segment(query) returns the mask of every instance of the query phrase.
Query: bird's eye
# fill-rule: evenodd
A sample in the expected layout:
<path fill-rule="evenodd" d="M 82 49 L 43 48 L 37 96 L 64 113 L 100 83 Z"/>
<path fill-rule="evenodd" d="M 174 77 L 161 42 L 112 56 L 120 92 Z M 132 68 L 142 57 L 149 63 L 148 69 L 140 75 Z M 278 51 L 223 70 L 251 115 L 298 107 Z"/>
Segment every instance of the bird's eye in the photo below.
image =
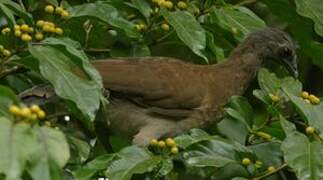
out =
<path fill-rule="evenodd" d="M 282 48 L 281 48 L 278 53 L 280 54 L 278 55 L 282 58 L 285 58 L 291 56 L 292 56 L 292 52 L 291 49 L 290 49 L 286 47 Z"/>

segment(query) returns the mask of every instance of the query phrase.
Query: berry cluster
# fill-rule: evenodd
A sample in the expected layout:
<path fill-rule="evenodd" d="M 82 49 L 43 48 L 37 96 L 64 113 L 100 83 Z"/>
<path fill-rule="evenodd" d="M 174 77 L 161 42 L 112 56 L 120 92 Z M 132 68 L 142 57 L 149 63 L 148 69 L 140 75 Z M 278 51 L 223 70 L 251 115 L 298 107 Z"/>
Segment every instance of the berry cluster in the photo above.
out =
<path fill-rule="evenodd" d="M 47 116 L 46 115 L 45 111 L 41 109 L 38 105 L 32 105 L 29 107 L 25 106 L 21 107 L 20 106 L 12 105 L 9 109 L 10 113 L 17 119 L 22 120 L 25 122 L 37 122 L 38 119 L 43 119 Z"/>
<path fill-rule="evenodd" d="M 160 7 L 163 7 L 169 9 L 169 10 L 173 9 L 174 5 L 172 1 L 168 0 L 153 0 L 151 1 Z M 177 7 L 180 9 L 184 10 L 188 8 L 188 6 L 186 2 L 182 1 L 178 1 L 177 3 Z"/>
<path fill-rule="evenodd" d="M 150 143 L 150 146 L 155 149 L 158 151 L 156 152 L 160 152 L 160 150 L 163 152 L 167 152 L 172 154 L 174 155 L 178 154 L 179 151 L 175 141 L 171 138 L 167 138 L 165 141 L 161 140 L 159 141 L 156 139 L 152 139 Z"/>
<path fill-rule="evenodd" d="M 45 10 L 46 13 L 52 14 L 56 13 L 55 14 L 60 16 L 61 18 L 66 19 L 70 16 L 68 11 L 66 11 L 63 7 L 57 6 L 59 7 L 55 7 L 51 5 L 47 5 L 44 10 Z"/>
<path fill-rule="evenodd" d="M 301 96 L 307 103 L 311 104 L 316 105 L 320 103 L 320 99 L 314 95 L 312 94 L 307 93 L 309 92 L 304 91 L 301 93 Z"/>

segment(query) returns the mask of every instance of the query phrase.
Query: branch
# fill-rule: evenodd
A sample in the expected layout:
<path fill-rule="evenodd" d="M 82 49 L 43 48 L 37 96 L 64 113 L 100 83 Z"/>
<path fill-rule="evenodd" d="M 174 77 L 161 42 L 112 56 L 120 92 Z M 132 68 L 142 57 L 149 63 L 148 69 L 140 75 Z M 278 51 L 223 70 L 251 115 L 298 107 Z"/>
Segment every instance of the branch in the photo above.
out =
<path fill-rule="evenodd" d="M 19 66 L 14 66 L 11 68 L 6 69 L 1 72 L 0 73 L 0 79 L 1 79 L 10 74 L 17 72 L 20 68 Z"/>
<path fill-rule="evenodd" d="M 268 177 L 272 175 L 285 168 L 286 166 L 287 168 L 287 164 L 286 163 L 281 166 L 277 168 L 273 171 L 267 173 L 261 176 L 259 176 L 252 179 L 254 180 L 260 180 L 264 178 Z"/>

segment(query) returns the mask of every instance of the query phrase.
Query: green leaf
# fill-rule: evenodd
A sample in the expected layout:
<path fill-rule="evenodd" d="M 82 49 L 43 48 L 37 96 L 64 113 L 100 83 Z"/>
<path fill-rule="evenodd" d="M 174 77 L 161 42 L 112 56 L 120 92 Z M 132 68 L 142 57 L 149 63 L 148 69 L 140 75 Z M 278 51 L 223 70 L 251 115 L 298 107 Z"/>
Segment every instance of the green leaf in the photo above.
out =
<path fill-rule="evenodd" d="M 103 86 L 101 77 L 99 73 L 91 64 L 87 56 L 84 52 L 79 50 L 80 48 L 81 50 L 81 46 L 79 43 L 68 38 L 63 38 L 59 39 L 55 38 L 48 38 L 43 41 L 44 44 L 53 45 L 60 47 L 63 47 L 69 54 L 70 59 L 76 64 L 80 67 L 81 67 L 91 80 L 94 80 L 97 84 L 98 88 L 103 89 Z"/>
<path fill-rule="evenodd" d="M 19 101 L 14 92 L 9 88 L 5 86 L 1 85 L 0 86 L 0 116 L 5 116 L 10 117 L 9 110 L 10 105 L 15 104 L 19 104 Z"/>
<path fill-rule="evenodd" d="M 206 47 L 206 35 L 204 30 L 198 22 L 196 21 L 194 16 L 189 13 L 185 11 L 179 11 L 171 12 L 164 9 L 161 9 L 161 13 L 162 15 L 166 20 L 175 30 L 179 38 L 197 55 L 203 58 L 208 64 L 208 60 L 202 52 Z"/>
<path fill-rule="evenodd" d="M 310 142 L 307 137 L 300 133 L 295 132 L 290 134 L 289 134 L 287 138 L 283 141 L 282 146 L 282 151 L 284 152 L 284 156 L 287 163 L 296 173 L 297 177 L 300 179 L 310 179 L 312 180 L 323 179 L 323 143 L 315 141 L 314 142 Z"/>
<path fill-rule="evenodd" d="M 0 154 L 0 175 L 1 173 L 5 174 L 7 179 L 19 179 L 26 165 L 27 159 L 31 157 L 37 150 L 38 145 L 34 138 L 30 125 L 24 124 L 26 123 L 21 123 L 16 125 L 10 120 L 4 117 L 0 117 L 0 145 L 1 143 L 0 149 L 1 153 Z"/>
<path fill-rule="evenodd" d="M 4 5 L 5 4 L 0 3 L 0 7 L 1 11 L 6 17 L 10 26 L 13 27 L 16 22 L 14 17 L 14 13 L 8 8 Z"/>
<path fill-rule="evenodd" d="M 284 91 L 287 95 L 291 101 L 295 106 L 302 117 L 308 122 L 310 126 L 312 126 L 316 128 L 320 131 L 320 136 L 322 136 L 323 138 L 323 110 L 322 112 L 323 107 L 323 103 L 321 103 L 317 105 L 313 105 L 308 103 L 302 98 L 298 96 L 296 96 L 289 92 L 288 90 L 284 89 Z"/>
<path fill-rule="evenodd" d="M 24 21 L 25 21 L 30 25 L 32 25 L 33 19 L 32 15 L 21 8 L 21 6 L 15 2 L 10 0 L 2 0 L 5 5 L 13 12 L 20 17 L 24 19 Z"/>
<path fill-rule="evenodd" d="M 230 140 L 239 142 L 241 144 L 245 144 L 248 133 L 248 129 L 245 123 L 233 118 L 227 117 L 228 118 L 224 118 L 221 122 L 217 123 L 217 127 L 218 131 Z"/>
<path fill-rule="evenodd" d="M 92 175 L 93 176 L 100 171 L 105 170 L 109 165 L 115 157 L 115 154 L 107 154 L 96 157 L 94 160 L 93 160 L 83 165 L 75 171 L 73 173 L 74 177 L 78 180 L 86 180 L 91 179 Z"/>
<path fill-rule="evenodd" d="M 231 97 L 228 103 L 228 106 L 231 108 L 226 108 L 226 112 L 232 117 L 244 123 L 250 128 L 251 124 L 252 126 L 253 113 L 254 113 L 252 108 L 247 99 L 243 97 L 239 96 L 235 96 Z"/>
<path fill-rule="evenodd" d="M 281 144 L 276 142 L 264 142 L 266 143 L 261 143 L 254 145 L 248 146 L 249 148 L 253 150 L 253 151 L 256 155 L 258 159 L 259 160 L 265 164 L 263 165 L 270 166 L 280 166 L 282 163 L 283 154 L 280 148 Z"/>
<path fill-rule="evenodd" d="M 165 176 L 167 175 L 173 170 L 174 166 L 173 161 L 170 159 L 163 159 L 161 163 L 161 167 L 158 172 L 159 175 L 161 176 Z"/>
<path fill-rule="evenodd" d="M 303 16 L 310 18 L 314 21 L 315 27 L 315 31 L 321 36 L 323 36 L 323 5 L 321 1 L 319 0 L 295 0 L 297 13 L 298 13 Z"/>
<path fill-rule="evenodd" d="M 230 163 L 238 163 L 236 159 L 238 156 L 237 152 L 240 151 L 246 152 L 247 150 L 244 148 L 239 148 L 243 146 L 238 147 L 226 141 L 219 138 L 215 140 L 209 140 L 191 145 L 187 150 L 186 148 L 186 154 L 184 154 L 185 162 L 188 166 L 199 167 L 223 167 Z"/>
<path fill-rule="evenodd" d="M 214 139 L 217 137 L 213 136 L 212 136 L 205 132 L 205 131 L 198 129 L 193 129 L 189 131 L 189 133 L 182 135 L 176 137 L 175 140 L 177 145 L 182 148 L 185 148 L 191 145 L 202 141 Z"/>
<path fill-rule="evenodd" d="M 91 122 L 94 122 L 95 115 L 100 105 L 101 89 L 97 87 L 97 83 L 95 82 L 83 79 L 76 75 L 71 72 L 71 68 L 75 65 L 69 56 L 68 56 L 61 51 L 54 47 L 42 45 L 36 45 L 32 46 L 29 46 L 29 51 L 34 57 L 38 59 L 40 72 L 44 78 L 46 78 L 54 87 L 56 94 L 63 98 L 74 102 L 74 104 L 70 103 L 69 104 L 72 109 L 76 107 L 82 112 L 84 116 L 87 120 L 85 123 L 91 128 Z"/>
<path fill-rule="evenodd" d="M 290 134 L 296 131 L 296 127 L 293 123 L 289 122 L 287 119 L 286 120 L 284 116 L 280 115 L 279 114 L 280 122 L 280 123 L 286 135 Z"/>
<path fill-rule="evenodd" d="M 120 158 L 112 162 L 109 166 L 106 171 L 106 175 L 108 179 L 115 180 L 130 180 L 133 174 L 141 174 L 147 172 L 152 171 L 155 166 L 160 163 L 161 159 L 162 160 L 160 156 L 155 156 L 153 155 L 148 151 L 144 149 L 134 146 L 130 146 L 125 148 L 116 154 L 120 157 Z"/>
<path fill-rule="evenodd" d="M 43 126 L 45 127 L 36 127 L 34 132 L 37 139 L 37 152 L 30 157 L 30 166 L 28 171 L 34 180 L 61 180 L 61 169 L 65 166 L 68 161 L 70 157 L 69 147 L 64 134 L 60 131 L 55 129 Z"/>
<path fill-rule="evenodd" d="M 88 3 L 80 5 L 74 6 L 69 10 L 71 13 L 71 18 L 86 17 L 91 17 L 96 18 L 110 25 L 123 30 L 127 35 L 128 37 L 135 38 L 139 38 L 140 34 L 135 30 L 134 26 L 135 25 L 130 22 L 122 18 L 119 14 L 118 10 L 112 6 L 108 4 L 106 4 L 102 2 L 97 2 L 93 3 Z"/>
<path fill-rule="evenodd" d="M 150 14 L 152 10 L 148 2 L 147 1 L 137 0 L 131 0 L 132 4 L 148 19 L 150 16 Z"/>
<path fill-rule="evenodd" d="M 226 30 L 231 32 L 233 28 L 237 28 L 239 33 L 237 35 L 237 39 L 242 40 L 245 36 L 251 32 L 264 28 L 266 26 L 265 22 L 256 15 L 253 12 L 246 8 L 241 6 L 224 6 L 226 7 L 219 8 L 215 8 L 211 11 L 209 21 L 211 23 L 216 23 L 221 27 Z"/>

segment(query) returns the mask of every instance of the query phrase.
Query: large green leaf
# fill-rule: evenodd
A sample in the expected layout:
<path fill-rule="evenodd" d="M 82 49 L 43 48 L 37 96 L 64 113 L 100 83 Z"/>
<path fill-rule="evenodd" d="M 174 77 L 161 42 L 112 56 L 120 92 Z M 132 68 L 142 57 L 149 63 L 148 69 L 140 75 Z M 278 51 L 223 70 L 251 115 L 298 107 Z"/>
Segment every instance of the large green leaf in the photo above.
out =
<path fill-rule="evenodd" d="M 284 153 L 285 159 L 288 165 L 295 170 L 298 178 L 304 180 L 314 180 L 323 179 L 323 143 L 315 141 L 314 142 L 310 142 L 307 137 L 302 134 L 297 132 L 292 132 L 294 133 L 289 134 L 287 138 L 283 141 L 282 146 L 282 150 Z"/>
<path fill-rule="evenodd" d="M 29 46 L 29 50 L 34 57 L 38 59 L 39 65 L 40 73 L 53 85 L 57 94 L 58 95 L 63 98 L 69 100 L 74 103 L 69 103 L 71 108 L 77 107 L 83 114 L 87 121 L 85 122 L 90 128 L 91 126 L 90 122 L 94 120 L 95 116 L 100 104 L 101 90 L 98 86 L 96 82 L 82 79 L 76 75 L 71 72 L 71 68 L 75 67 L 75 65 L 71 59 L 71 58 L 55 47 L 42 45 L 35 45 L 33 46 Z"/>
<path fill-rule="evenodd" d="M 282 160 L 283 154 L 280 148 L 281 144 L 276 142 L 268 142 L 264 143 L 261 143 L 249 146 L 249 148 L 253 150 L 253 151 L 256 155 L 258 159 L 259 160 L 263 162 L 266 166 L 279 166 L 282 164 Z"/>
<path fill-rule="evenodd" d="M 323 103 L 321 103 L 318 105 L 313 105 L 308 103 L 302 98 L 298 96 L 296 96 L 289 92 L 288 90 L 284 89 L 285 92 L 300 113 L 303 118 L 308 122 L 308 124 L 316 128 L 320 131 L 320 136 L 322 136 L 323 138 L 323 110 L 322 112 L 323 107 Z"/>
<path fill-rule="evenodd" d="M 245 144 L 248 133 L 248 130 L 247 125 L 239 120 L 233 118 L 227 117 L 220 121 L 222 122 L 217 123 L 217 127 L 218 131 L 230 140 L 239 142 L 241 144 Z"/>
<path fill-rule="evenodd" d="M 205 141 L 191 145 L 190 147 L 186 149 L 187 151 L 185 155 L 184 156 L 186 165 L 193 167 L 223 167 L 230 163 L 239 163 L 240 161 L 239 157 L 238 152 L 249 153 L 250 153 L 247 149 L 242 146 L 236 146 L 236 144 L 229 143 L 228 141 L 218 138 L 219 139 L 209 140 Z"/>
<path fill-rule="evenodd" d="M 252 124 L 253 114 L 253 110 L 247 99 L 243 97 L 239 96 L 235 96 L 231 97 L 228 103 L 228 108 L 226 108 L 226 110 L 227 114 L 231 116 L 231 117 L 241 121 L 242 122 L 246 124 L 246 126 L 250 128 Z"/>
<path fill-rule="evenodd" d="M 323 36 L 323 6 L 322 1 L 318 0 L 295 0 L 296 5 L 297 9 L 296 9 L 299 14 L 306 17 L 310 18 L 314 21 L 315 25 L 315 30 L 319 35 Z"/>
<path fill-rule="evenodd" d="M 211 14 L 209 20 L 210 23 L 215 23 L 217 24 L 224 29 L 225 29 L 231 32 L 232 28 L 236 28 L 239 32 L 236 34 L 238 39 L 241 40 L 249 33 L 263 28 L 267 26 L 266 25 L 264 21 L 247 8 L 239 6 L 224 6 L 226 7 L 218 8 L 214 8 L 211 12 Z"/>
<path fill-rule="evenodd" d="M 159 164 L 162 159 L 160 156 L 155 156 L 153 155 L 148 151 L 144 149 L 140 148 L 136 146 L 130 146 L 123 149 L 119 152 L 118 151 L 117 156 L 119 156 L 119 158 L 111 163 L 108 167 L 106 171 L 106 175 L 108 179 L 115 180 L 130 180 L 133 174 L 141 174 L 145 172 L 149 172 L 153 170 L 154 167 L 158 164 Z"/>
<path fill-rule="evenodd" d="M 114 158 L 115 156 L 115 154 L 105 154 L 107 155 L 102 155 L 97 157 L 93 160 L 83 165 L 75 171 L 73 172 L 74 176 L 77 180 L 87 180 L 89 179 L 98 172 L 103 170 L 107 168 Z"/>
<path fill-rule="evenodd" d="M 162 8 L 161 13 L 166 20 L 175 30 L 178 36 L 194 53 L 203 58 L 208 62 L 207 58 L 203 55 L 202 51 L 205 49 L 206 45 L 206 35 L 204 30 L 199 23 L 195 20 L 194 16 L 189 13 L 185 11 L 180 11 L 170 12 Z"/>
<path fill-rule="evenodd" d="M 43 41 L 44 44 L 52 45 L 60 47 L 62 47 L 66 50 L 69 55 L 70 59 L 76 64 L 83 69 L 86 74 L 87 72 L 88 77 L 96 82 L 98 87 L 99 88 L 103 89 L 103 86 L 101 77 L 97 70 L 92 66 L 87 56 L 84 52 L 79 50 L 80 48 L 81 50 L 81 46 L 79 43 L 68 38 L 63 38 L 59 39 L 55 38 L 48 38 Z"/>
<path fill-rule="evenodd" d="M 189 133 L 178 136 L 175 139 L 177 145 L 182 148 L 185 148 L 191 145 L 202 141 L 209 140 L 217 138 L 216 136 L 212 136 L 205 132 L 205 131 L 198 129 L 193 129 L 189 131 Z"/>
<path fill-rule="evenodd" d="M 0 85 L 0 116 L 9 116 L 9 109 L 10 105 L 14 104 L 18 104 L 19 102 L 19 101 L 14 92 L 8 87 Z"/>
<path fill-rule="evenodd" d="M 62 179 L 61 175 L 61 171 L 68 161 L 70 156 L 69 147 L 64 134 L 60 131 L 55 129 L 43 126 L 45 127 L 34 127 L 34 131 L 36 138 L 37 146 L 37 152 L 30 157 L 30 163 L 29 172 L 34 180 L 58 180 Z"/>
<path fill-rule="evenodd" d="M 141 35 L 135 30 L 134 25 L 134 24 L 122 18 L 119 14 L 118 10 L 112 6 L 108 4 L 101 2 L 96 2 L 94 3 L 88 3 L 76 6 L 74 6 L 70 9 L 71 13 L 71 18 L 84 17 L 91 17 L 96 18 L 110 25 L 123 30 L 127 35 L 129 37 L 133 38 L 137 38 Z"/>
<path fill-rule="evenodd" d="M 0 117 L 0 142 L 1 146 L 0 147 L 0 175 L 1 173 L 5 174 L 7 179 L 14 180 L 19 179 L 25 167 L 28 158 L 37 151 L 38 144 L 34 138 L 30 125 L 25 124 L 23 123 L 15 125 L 12 121 L 4 117 Z"/>
<path fill-rule="evenodd" d="M 132 4 L 148 19 L 150 16 L 150 14 L 152 10 L 148 2 L 147 1 L 137 0 L 131 0 Z"/>

